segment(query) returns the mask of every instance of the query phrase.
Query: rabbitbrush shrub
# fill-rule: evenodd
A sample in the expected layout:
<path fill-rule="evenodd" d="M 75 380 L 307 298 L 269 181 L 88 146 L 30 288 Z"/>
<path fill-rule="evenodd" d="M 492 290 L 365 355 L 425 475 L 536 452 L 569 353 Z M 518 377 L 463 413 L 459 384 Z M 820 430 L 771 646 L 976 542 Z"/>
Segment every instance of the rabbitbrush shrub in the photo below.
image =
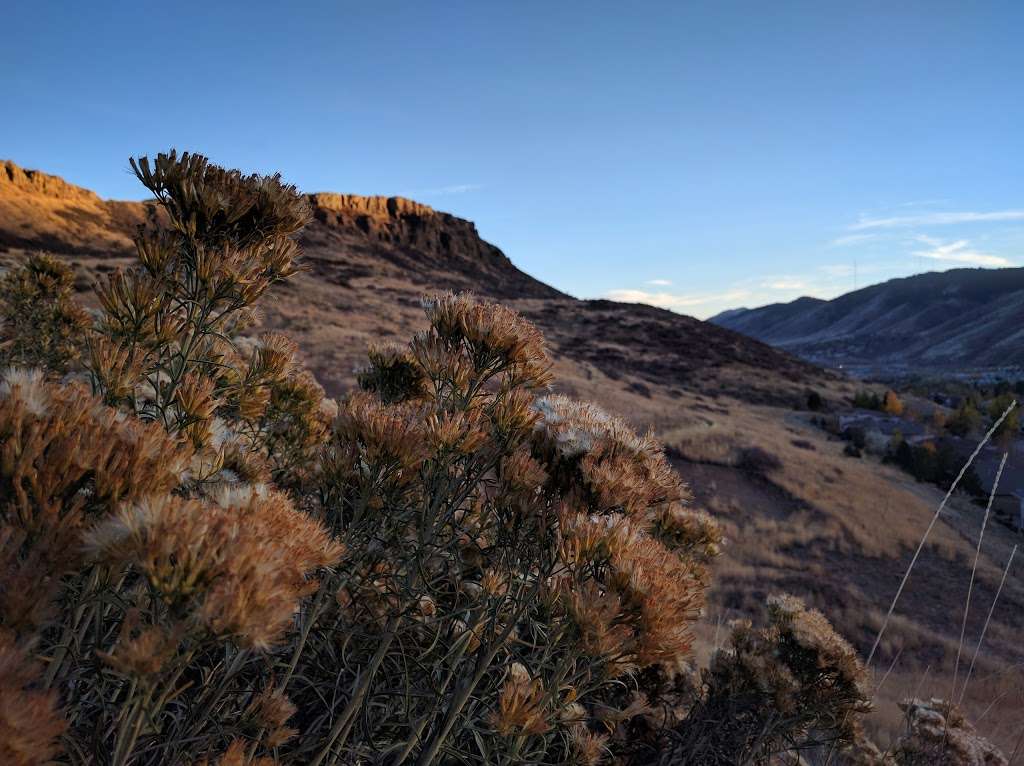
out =
<path fill-rule="evenodd" d="M 172 153 L 131 163 L 163 212 L 136 235 L 138 262 L 98 287 L 101 312 L 91 327 L 68 295 L 69 275 L 57 262 L 38 258 L 3 280 L 5 355 L 15 365 L 0 374 L 0 762 L 12 764 L 548 764 L 657 763 L 667 742 L 679 763 L 681 741 L 706 747 L 714 711 L 739 709 L 743 716 L 714 734 L 716 749 L 759 755 L 795 745 L 811 731 L 850 732 L 861 709 L 857 661 L 821 620 L 779 601 L 768 633 L 736 633 L 733 654 L 718 657 L 702 685 L 692 682 L 690 626 L 701 612 L 710 563 L 722 540 L 712 519 L 687 507 L 688 494 L 657 443 L 593 406 L 548 394 L 549 364 L 541 334 L 513 311 L 463 295 L 440 295 L 425 302 L 428 327 L 405 346 L 371 348 L 358 391 L 336 406 L 294 359 L 295 346 L 278 334 L 249 335 L 258 298 L 297 269 L 296 234 L 309 219 L 304 198 L 277 177 L 246 176 L 211 165 L 201 156 Z M 814 661 L 828 661 L 840 698 L 805 675 Z M 33 313 L 12 322 L 12 307 L 34 295 Z M 750 689 L 760 671 L 775 681 L 769 693 Z"/>

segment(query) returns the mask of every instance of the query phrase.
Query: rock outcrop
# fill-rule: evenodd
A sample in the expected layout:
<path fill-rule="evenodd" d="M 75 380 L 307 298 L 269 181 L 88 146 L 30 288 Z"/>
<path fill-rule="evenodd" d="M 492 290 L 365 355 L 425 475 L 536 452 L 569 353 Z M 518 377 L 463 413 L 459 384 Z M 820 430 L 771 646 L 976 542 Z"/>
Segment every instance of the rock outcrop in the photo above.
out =
<path fill-rule="evenodd" d="M 447 213 L 439 212 L 428 206 L 402 197 L 363 196 L 333 193 L 316 193 L 309 195 L 315 218 L 327 225 L 355 227 L 370 237 L 389 244 L 416 248 L 432 254 L 443 255 L 458 252 L 473 256 L 506 258 L 499 249 L 481 239 L 473 223 Z"/>
<path fill-rule="evenodd" d="M 10 196 L 14 193 L 42 196 L 71 201 L 84 202 L 94 204 L 102 202 L 100 197 L 93 192 L 71 184 L 58 176 L 51 175 L 35 170 L 25 170 L 8 160 L 3 162 L 0 172 L 0 196 Z"/>

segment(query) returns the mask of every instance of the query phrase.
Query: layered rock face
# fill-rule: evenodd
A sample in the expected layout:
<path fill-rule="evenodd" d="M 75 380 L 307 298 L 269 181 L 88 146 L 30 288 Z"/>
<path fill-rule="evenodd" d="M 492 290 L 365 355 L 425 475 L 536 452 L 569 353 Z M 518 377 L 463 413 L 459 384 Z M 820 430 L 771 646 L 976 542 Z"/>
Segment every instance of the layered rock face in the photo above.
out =
<path fill-rule="evenodd" d="M 475 272 L 477 277 L 490 277 L 496 292 L 511 297 L 519 297 L 525 294 L 535 297 L 554 297 L 562 294 L 528 277 L 517 269 L 499 248 L 483 240 L 472 222 L 434 209 L 424 204 L 401 197 L 366 196 L 332 193 L 316 193 L 308 196 L 315 220 L 330 229 L 361 233 L 371 245 L 377 245 L 382 252 L 388 250 L 415 251 L 421 263 L 425 255 L 428 260 L 458 270 Z"/>
<path fill-rule="evenodd" d="M 93 192 L 71 184 L 59 177 L 32 170 L 24 170 L 12 162 L 4 161 L 0 174 L 0 246 L 50 250 L 54 252 L 107 254 L 123 254 L 131 251 L 131 237 L 136 225 L 144 220 L 145 210 L 143 203 L 131 202 L 105 201 Z"/>
<path fill-rule="evenodd" d="M 38 195 L 67 200 L 76 200 L 92 204 L 101 202 L 100 197 L 93 192 L 66 182 L 62 178 L 35 170 L 24 170 L 9 160 L 3 162 L 0 172 L 0 196 L 8 196 L 14 192 L 32 195 Z"/>

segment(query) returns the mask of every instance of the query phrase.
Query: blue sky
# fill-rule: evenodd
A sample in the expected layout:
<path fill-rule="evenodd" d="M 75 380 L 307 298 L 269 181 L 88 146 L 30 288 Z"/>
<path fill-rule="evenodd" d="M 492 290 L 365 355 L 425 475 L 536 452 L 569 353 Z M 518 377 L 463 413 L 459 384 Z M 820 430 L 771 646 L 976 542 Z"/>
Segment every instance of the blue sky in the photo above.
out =
<path fill-rule="evenodd" d="M 894 276 L 958 266 L 1024 265 L 1024 98 L 1024 4 L 1017 2 L 515 2 L 278 2 L 68 3 L 39 0 L 6 5 L 0 75 L 5 106 L 0 123 L 0 157 L 56 173 L 113 198 L 140 198 L 140 188 L 128 172 L 127 156 L 175 147 L 203 152 L 222 164 L 263 172 L 277 170 L 304 190 L 406 195 L 469 219 L 524 270 L 576 296 L 642 300 L 703 317 L 728 307 L 757 305 L 809 294 L 827 297 Z"/>

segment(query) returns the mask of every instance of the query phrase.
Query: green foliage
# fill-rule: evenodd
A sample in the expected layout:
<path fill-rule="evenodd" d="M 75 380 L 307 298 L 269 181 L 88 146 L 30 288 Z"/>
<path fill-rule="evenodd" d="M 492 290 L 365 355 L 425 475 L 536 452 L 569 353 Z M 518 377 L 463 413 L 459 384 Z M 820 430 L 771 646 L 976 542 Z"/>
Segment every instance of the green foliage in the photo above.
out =
<path fill-rule="evenodd" d="M 13 365 L 45 368 L 58 375 L 65 373 L 77 363 L 81 354 L 86 329 L 89 323 L 88 315 L 73 299 L 73 272 L 66 264 L 49 255 L 33 253 L 21 267 L 13 269 L 0 278 L 0 366 Z"/>
<path fill-rule="evenodd" d="M 1015 405 L 1016 400 L 1015 396 L 1009 393 L 1005 393 L 993 399 L 989 404 L 988 413 L 990 427 L 996 423 L 1009 409 L 1008 413 L 993 433 L 993 439 L 1002 442 L 1013 438 L 1020 433 L 1020 410 L 1019 405 Z"/>
<path fill-rule="evenodd" d="M 900 440 L 889 458 L 919 481 L 935 484 L 941 487 L 948 488 L 956 478 L 963 465 L 963 459 L 949 444 L 928 442 L 921 444 L 913 444 Z M 958 488 L 976 498 L 981 498 L 987 495 L 973 466 L 965 472 Z"/>
<path fill-rule="evenodd" d="M 879 411 L 882 409 L 883 403 L 877 393 L 869 390 L 858 390 L 854 395 L 853 405 L 858 408 Z"/>
<path fill-rule="evenodd" d="M 965 400 L 958 408 L 953 415 L 948 418 L 946 422 L 946 430 L 952 435 L 960 437 L 965 437 L 970 435 L 980 429 L 982 422 L 982 417 L 974 405 Z"/>

